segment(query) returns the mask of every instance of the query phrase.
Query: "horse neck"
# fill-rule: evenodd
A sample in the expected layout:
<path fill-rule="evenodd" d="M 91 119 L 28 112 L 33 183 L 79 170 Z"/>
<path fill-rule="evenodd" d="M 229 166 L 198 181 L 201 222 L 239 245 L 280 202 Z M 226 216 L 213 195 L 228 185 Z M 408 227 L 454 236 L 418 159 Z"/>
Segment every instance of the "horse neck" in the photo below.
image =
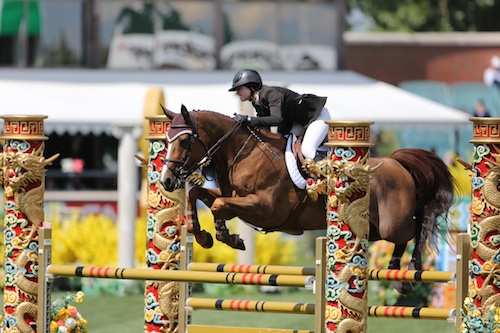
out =
<path fill-rule="evenodd" d="M 216 145 L 220 139 L 226 135 L 235 125 L 234 121 L 224 115 L 220 115 L 215 113 L 212 117 L 208 114 L 200 114 L 198 122 L 198 130 L 202 140 L 207 147 L 209 149 Z M 236 152 L 243 143 L 244 139 L 242 139 L 242 131 L 240 130 L 221 143 L 222 146 L 217 152 L 214 157 L 216 163 L 221 164 L 228 163 L 227 161 L 235 156 Z"/>
<path fill-rule="evenodd" d="M 251 138 L 251 133 L 243 127 L 222 143 L 222 146 L 213 157 L 214 162 L 220 170 L 227 170 L 230 165 L 235 161 L 237 156 L 244 157 L 242 150 L 253 149 L 258 142 L 257 138 Z M 210 115 L 210 113 L 204 113 L 199 115 L 198 124 L 198 130 L 203 141 L 209 150 L 212 147 L 235 126 L 235 122 L 230 118 L 220 114 Z M 276 146 L 279 151 L 284 151 L 286 140 L 282 137 L 275 134 L 265 134 L 262 132 L 259 137 L 265 141 L 267 146 Z M 236 159 L 239 163 L 240 158 Z M 251 139 L 246 143 L 249 138 Z"/>

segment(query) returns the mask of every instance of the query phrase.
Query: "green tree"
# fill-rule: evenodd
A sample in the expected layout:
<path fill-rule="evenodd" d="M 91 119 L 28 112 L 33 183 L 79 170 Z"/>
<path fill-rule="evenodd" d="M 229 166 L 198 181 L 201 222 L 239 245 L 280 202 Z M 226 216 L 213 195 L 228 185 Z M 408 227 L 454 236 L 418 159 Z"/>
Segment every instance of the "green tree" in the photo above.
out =
<path fill-rule="evenodd" d="M 435 1 L 421 0 L 348 0 L 348 4 L 351 9 L 357 7 L 366 15 L 374 20 L 376 31 L 416 32 L 439 31 L 443 32 L 450 31 L 500 31 L 500 1 L 496 0 L 439 0 Z"/>

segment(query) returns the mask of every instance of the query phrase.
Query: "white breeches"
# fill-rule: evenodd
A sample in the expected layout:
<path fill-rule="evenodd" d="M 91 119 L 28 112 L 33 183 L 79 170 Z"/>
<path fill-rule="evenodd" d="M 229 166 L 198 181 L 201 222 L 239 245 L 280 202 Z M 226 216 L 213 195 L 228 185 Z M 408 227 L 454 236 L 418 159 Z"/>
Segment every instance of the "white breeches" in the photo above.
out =
<path fill-rule="evenodd" d="M 325 122 L 325 120 L 331 120 L 332 116 L 329 111 L 325 106 L 319 115 L 305 130 L 303 126 L 298 124 L 294 124 L 290 132 L 297 136 L 304 135 L 301 148 L 304 158 L 309 158 L 314 159 L 316 152 L 318 148 L 322 143 L 324 139 L 327 135 L 329 126 Z"/>

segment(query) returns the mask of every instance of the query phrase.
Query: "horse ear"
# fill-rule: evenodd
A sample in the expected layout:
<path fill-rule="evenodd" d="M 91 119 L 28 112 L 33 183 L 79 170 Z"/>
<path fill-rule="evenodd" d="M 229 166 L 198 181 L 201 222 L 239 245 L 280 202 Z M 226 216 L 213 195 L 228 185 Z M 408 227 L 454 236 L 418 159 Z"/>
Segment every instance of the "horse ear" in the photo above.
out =
<path fill-rule="evenodd" d="M 184 119 L 185 123 L 191 127 L 193 126 L 193 124 L 189 114 L 189 112 L 186 107 L 182 104 L 181 109 L 181 113 Z"/>
<path fill-rule="evenodd" d="M 166 108 L 161 104 L 160 105 L 165 115 L 171 120 L 175 117 L 176 113 L 173 113 L 175 112 L 169 110 Z"/>

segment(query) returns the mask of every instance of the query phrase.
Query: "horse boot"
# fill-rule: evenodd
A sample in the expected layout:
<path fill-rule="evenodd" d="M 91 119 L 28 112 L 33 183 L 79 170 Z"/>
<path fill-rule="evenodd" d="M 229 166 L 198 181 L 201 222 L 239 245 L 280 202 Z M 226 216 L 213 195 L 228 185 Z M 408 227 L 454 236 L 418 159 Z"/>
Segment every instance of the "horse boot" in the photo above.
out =
<path fill-rule="evenodd" d="M 240 250 L 245 250 L 246 248 L 243 240 L 236 234 L 229 234 L 229 231 L 227 227 L 224 219 L 216 219 L 215 223 L 216 235 L 216 239 L 228 245 L 232 248 Z"/>

